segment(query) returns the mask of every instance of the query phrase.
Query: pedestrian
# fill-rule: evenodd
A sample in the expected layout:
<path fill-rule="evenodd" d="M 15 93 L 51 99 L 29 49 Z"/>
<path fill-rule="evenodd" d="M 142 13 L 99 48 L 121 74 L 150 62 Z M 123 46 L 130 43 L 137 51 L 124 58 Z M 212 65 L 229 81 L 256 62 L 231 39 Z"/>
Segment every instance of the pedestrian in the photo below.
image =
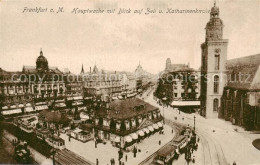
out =
<path fill-rule="evenodd" d="M 159 140 L 159 145 L 161 145 L 161 140 Z"/>
<path fill-rule="evenodd" d="M 127 163 L 127 155 L 125 155 L 125 159 Z"/>
<path fill-rule="evenodd" d="M 95 139 L 95 148 L 97 148 L 97 141 Z"/>
<path fill-rule="evenodd" d="M 233 165 L 236 165 L 236 162 L 234 160 Z"/>
<path fill-rule="evenodd" d="M 199 137 L 197 141 L 198 141 L 199 143 L 200 139 Z"/>
<path fill-rule="evenodd" d="M 172 135 L 173 133 L 173 128 L 172 130 Z"/>
<path fill-rule="evenodd" d="M 96 159 L 96 165 L 100 164 L 99 163 L 98 159 Z"/>

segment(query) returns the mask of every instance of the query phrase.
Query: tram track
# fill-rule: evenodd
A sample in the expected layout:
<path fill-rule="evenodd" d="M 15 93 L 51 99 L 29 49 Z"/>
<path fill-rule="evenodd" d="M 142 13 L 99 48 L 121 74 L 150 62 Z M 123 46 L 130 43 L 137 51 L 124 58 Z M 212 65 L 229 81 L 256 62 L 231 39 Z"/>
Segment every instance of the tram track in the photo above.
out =
<path fill-rule="evenodd" d="M 173 137 L 171 141 L 170 141 L 161 147 L 162 148 L 168 145 L 170 145 L 173 139 L 180 135 L 180 133 L 182 129 L 182 128 L 184 125 L 174 122 L 168 119 L 165 119 L 165 123 L 171 127 L 175 132 L 175 135 Z M 138 164 L 141 165 L 146 165 L 151 163 L 157 155 L 157 153 L 159 149 L 158 150 L 154 152 L 154 153 L 149 156 L 144 160 L 140 163 Z"/>
<path fill-rule="evenodd" d="M 205 143 L 206 141 L 206 145 L 204 144 L 203 146 L 204 150 L 204 156 L 205 162 L 204 160 L 205 165 L 209 165 L 207 164 L 214 165 L 227 165 L 227 162 L 225 157 L 224 154 L 222 147 L 218 144 L 212 135 L 209 134 L 204 132 L 205 131 L 198 130 L 200 131 L 197 131 L 199 137 L 201 137 L 204 142 Z M 205 149 L 206 147 L 209 152 L 209 154 L 208 156 L 206 151 L 205 153 Z"/>

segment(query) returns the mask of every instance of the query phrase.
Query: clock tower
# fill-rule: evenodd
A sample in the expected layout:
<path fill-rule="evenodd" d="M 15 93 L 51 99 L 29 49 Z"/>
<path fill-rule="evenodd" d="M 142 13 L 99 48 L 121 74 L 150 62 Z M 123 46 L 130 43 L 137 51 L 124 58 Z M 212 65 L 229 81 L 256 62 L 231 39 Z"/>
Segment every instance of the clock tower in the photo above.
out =
<path fill-rule="evenodd" d="M 216 118 L 218 115 L 218 110 L 219 112 L 221 98 L 226 81 L 226 75 L 225 77 L 226 70 L 227 52 L 228 40 L 223 38 L 223 28 L 224 26 L 222 21 L 219 16 L 219 8 L 217 7 L 215 2 L 213 7 L 211 9 L 210 15 L 210 19 L 205 28 L 206 32 L 205 42 L 201 44 L 202 57 L 201 60 L 201 115 L 207 118 Z"/>

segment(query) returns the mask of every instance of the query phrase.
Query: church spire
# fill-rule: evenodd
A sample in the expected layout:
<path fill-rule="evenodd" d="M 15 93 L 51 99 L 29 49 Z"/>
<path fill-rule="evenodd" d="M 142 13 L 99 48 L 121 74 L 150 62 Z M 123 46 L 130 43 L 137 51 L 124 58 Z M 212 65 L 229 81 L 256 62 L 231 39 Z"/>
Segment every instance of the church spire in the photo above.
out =
<path fill-rule="evenodd" d="M 210 19 L 206 26 L 206 41 L 213 41 L 222 40 L 223 38 L 223 28 L 224 26 L 222 21 L 219 16 L 219 7 L 216 6 L 216 1 L 214 1 L 214 5 L 211 9 L 210 14 Z"/>
<path fill-rule="evenodd" d="M 82 74 L 84 74 L 84 68 L 82 63 L 81 75 Z"/>
<path fill-rule="evenodd" d="M 42 47 L 40 50 L 40 56 L 43 56 Z"/>

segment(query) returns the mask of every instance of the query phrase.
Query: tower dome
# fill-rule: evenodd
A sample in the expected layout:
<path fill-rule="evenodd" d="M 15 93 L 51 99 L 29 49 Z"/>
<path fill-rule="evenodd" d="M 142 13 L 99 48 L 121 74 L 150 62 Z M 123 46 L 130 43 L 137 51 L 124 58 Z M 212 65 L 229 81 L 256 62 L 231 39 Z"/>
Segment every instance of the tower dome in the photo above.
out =
<path fill-rule="evenodd" d="M 223 28 L 224 26 L 222 21 L 219 17 L 219 7 L 216 6 L 216 1 L 211 9 L 210 16 L 210 20 L 207 24 L 205 30 L 206 28 L 206 41 L 214 41 L 223 39 Z"/>
<path fill-rule="evenodd" d="M 47 60 L 43 55 L 42 49 L 40 52 L 40 56 L 37 58 L 36 63 L 36 67 L 37 71 L 44 71 L 48 70 L 48 61 Z"/>

